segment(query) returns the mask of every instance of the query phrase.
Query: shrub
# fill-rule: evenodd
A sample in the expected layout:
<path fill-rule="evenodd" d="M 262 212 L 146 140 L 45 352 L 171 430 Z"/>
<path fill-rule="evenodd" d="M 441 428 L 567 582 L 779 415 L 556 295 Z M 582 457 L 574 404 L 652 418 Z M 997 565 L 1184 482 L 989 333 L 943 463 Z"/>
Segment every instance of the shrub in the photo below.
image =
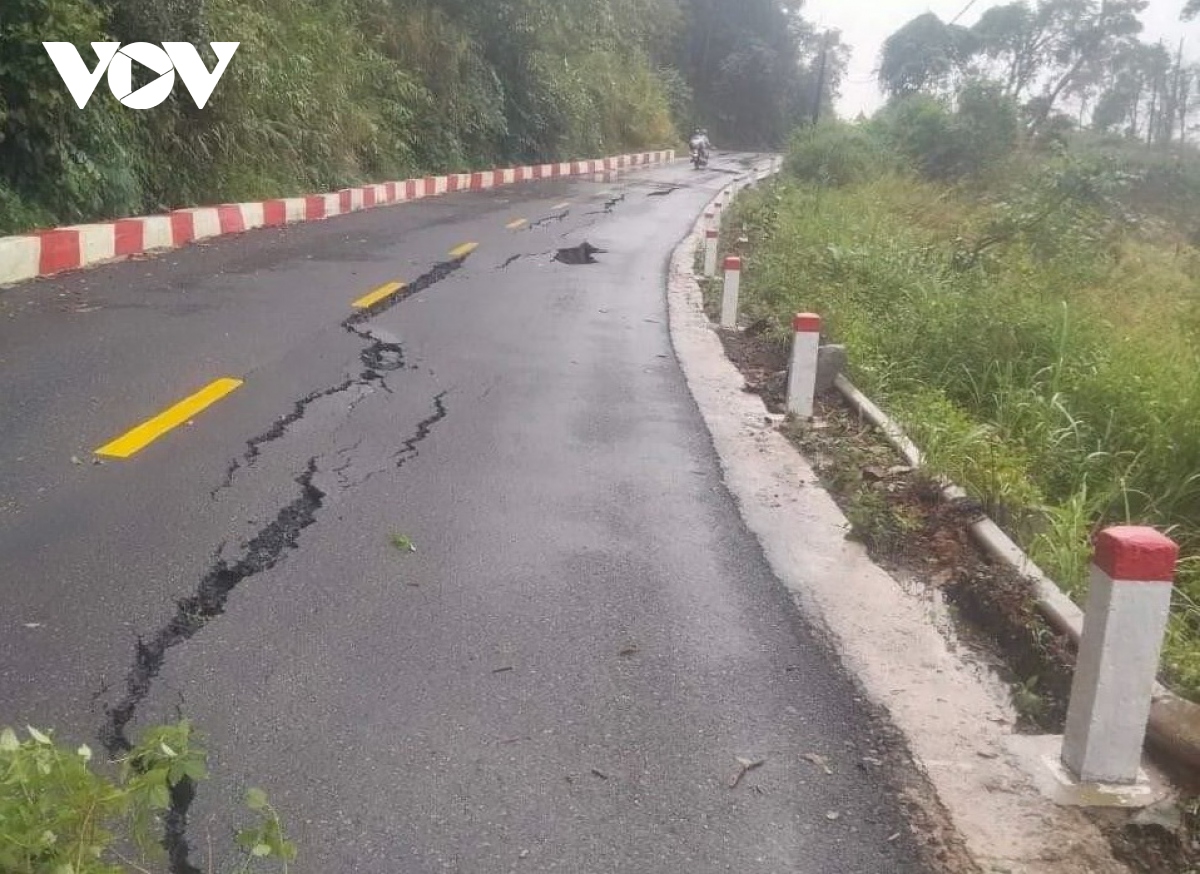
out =
<path fill-rule="evenodd" d="M 991 85 L 984 83 L 970 83 L 961 90 L 954 108 L 948 100 L 921 94 L 894 99 L 873 123 L 879 135 L 909 160 L 920 173 L 930 179 L 951 180 L 980 173 L 1008 156 L 1017 145 L 1021 128 L 1018 107 Z"/>
<path fill-rule="evenodd" d="M 886 153 L 865 127 L 838 123 L 826 123 L 820 125 L 801 129 L 794 134 L 788 150 L 785 166 L 788 172 L 805 181 L 824 187 L 839 187 L 862 183 L 880 175 L 893 165 Z"/>
<path fill-rule="evenodd" d="M 114 874 L 143 870 L 147 856 L 162 856 L 151 829 L 171 806 L 171 791 L 185 781 L 198 781 L 206 778 L 205 753 L 195 744 L 188 721 L 150 729 L 122 761 L 114 777 L 95 769 L 92 751 L 85 745 L 73 750 L 52 740 L 52 735 L 30 727 L 23 742 L 11 728 L 0 730 L 0 870 L 10 874 Z M 295 857 L 295 848 L 284 835 L 280 821 L 263 792 L 255 789 L 247 793 L 246 803 L 258 821 L 238 834 L 238 844 L 247 852 L 241 870 L 247 872 L 255 861 L 277 859 L 284 865 Z M 141 860 L 129 861 L 122 856 L 132 849 L 141 853 Z"/>

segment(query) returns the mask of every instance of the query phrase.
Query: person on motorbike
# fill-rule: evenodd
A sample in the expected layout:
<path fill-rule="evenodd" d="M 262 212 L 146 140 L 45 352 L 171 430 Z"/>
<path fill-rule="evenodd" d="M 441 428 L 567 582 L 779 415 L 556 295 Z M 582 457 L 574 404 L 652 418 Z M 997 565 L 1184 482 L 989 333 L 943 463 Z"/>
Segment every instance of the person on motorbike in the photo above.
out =
<path fill-rule="evenodd" d="M 690 145 L 693 152 L 697 154 L 707 162 L 711 145 L 707 134 L 707 130 L 702 128 L 697 128 L 690 141 Z"/>

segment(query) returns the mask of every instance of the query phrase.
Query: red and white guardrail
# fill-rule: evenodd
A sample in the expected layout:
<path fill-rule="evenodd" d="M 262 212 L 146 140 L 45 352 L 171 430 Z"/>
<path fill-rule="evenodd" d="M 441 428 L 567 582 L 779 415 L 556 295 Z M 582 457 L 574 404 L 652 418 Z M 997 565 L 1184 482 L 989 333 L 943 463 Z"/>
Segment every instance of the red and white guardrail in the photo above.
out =
<path fill-rule="evenodd" d="M 174 210 L 168 214 L 57 228 L 0 238 L 0 286 L 150 252 L 182 247 L 196 241 L 266 227 L 326 219 L 374 207 L 397 204 L 460 191 L 480 191 L 527 181 L 599 174 L 672 161 L 675 151 L 654 151 L 592 160 L 536 165 L 420 178 L 349 188 L 327 194 Z"/>

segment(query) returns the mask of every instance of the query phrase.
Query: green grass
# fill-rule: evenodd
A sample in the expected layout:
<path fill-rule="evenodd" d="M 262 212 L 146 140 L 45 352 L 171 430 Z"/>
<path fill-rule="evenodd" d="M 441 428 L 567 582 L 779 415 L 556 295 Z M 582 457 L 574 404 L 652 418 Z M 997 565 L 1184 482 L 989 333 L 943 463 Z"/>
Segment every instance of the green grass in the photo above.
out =
<path fill-rule="evenodd" d="M 1073 172 L 1070 166 L 1050 168 L 1003 191 L 980 192 L 920 181 L 884 170 L 867 179 L 859 172 L 839 187 L 819 187 L 793 179 L 741 197 L 726 221 L 749 230 L 752 254 L 743 280 L 747 319 L 766 318 L 782 343 L 792 312 L 808 310 L 823 314 L 827 333 L 850 347 L 852 379 L 896 416 L 928 455 L 931 465 L 978 497 L 1059 584 L 1078 598 L 1086 584 L 1090 536 L 1099 526 L 1127 523 L 1155 525 L 1182 545 L 1176 602 L 1164 658 L 1165 675 L 1182 693 L 1200 699 L 1200 448 L 1200 252 L 1117 224 L 1090 202 L 1056 197 L 1055 182 Z"/>

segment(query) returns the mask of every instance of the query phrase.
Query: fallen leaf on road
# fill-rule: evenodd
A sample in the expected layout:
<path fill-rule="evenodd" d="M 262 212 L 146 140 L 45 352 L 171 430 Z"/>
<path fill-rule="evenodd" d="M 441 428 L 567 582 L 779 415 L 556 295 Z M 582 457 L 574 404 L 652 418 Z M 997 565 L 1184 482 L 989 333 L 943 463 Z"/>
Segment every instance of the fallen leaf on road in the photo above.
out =
<path fill-rule="evenodd" d="M 826 758 L 820 755 L 813 753 L 801 754 L 801 758 L 815 765 L 823 770 L 828 776 L 833 774 Z"/>
<path fill-rule="evenodd" d="M 590 773 L 600 779 L 605 780 L 609 779 L 608 775 L 596 768 L 592 768 Z"/>
<path fill-rule="evenodd" d="M 70 460 L 72 464 L 77 465 L 82 465 L 83 463 L 81 459 L 77 456 L 72 455 Z"/>
<path fill-rule="evenodd" d="M 828 820 L 833 821 L 840 819 L 840 813 L 833 811 L 828 811 L 825 816 Z"/>
<path fill-rule="evenodd" d="M 635 643 L 622 648 L 618 653 L 619 656 L 626 657 L 631 656 L 639 652 L 639 648 Z"/>
<path fill-rule="evenodd" d="M 740 766 L 740 769 L 730 783 L 730 788 L 732 789 L 737 787 L 746 773 L 760 767 L 765 763 L 765 759 L 760 759 L 754 760 L 738 756 L 734 757 Z"/>

